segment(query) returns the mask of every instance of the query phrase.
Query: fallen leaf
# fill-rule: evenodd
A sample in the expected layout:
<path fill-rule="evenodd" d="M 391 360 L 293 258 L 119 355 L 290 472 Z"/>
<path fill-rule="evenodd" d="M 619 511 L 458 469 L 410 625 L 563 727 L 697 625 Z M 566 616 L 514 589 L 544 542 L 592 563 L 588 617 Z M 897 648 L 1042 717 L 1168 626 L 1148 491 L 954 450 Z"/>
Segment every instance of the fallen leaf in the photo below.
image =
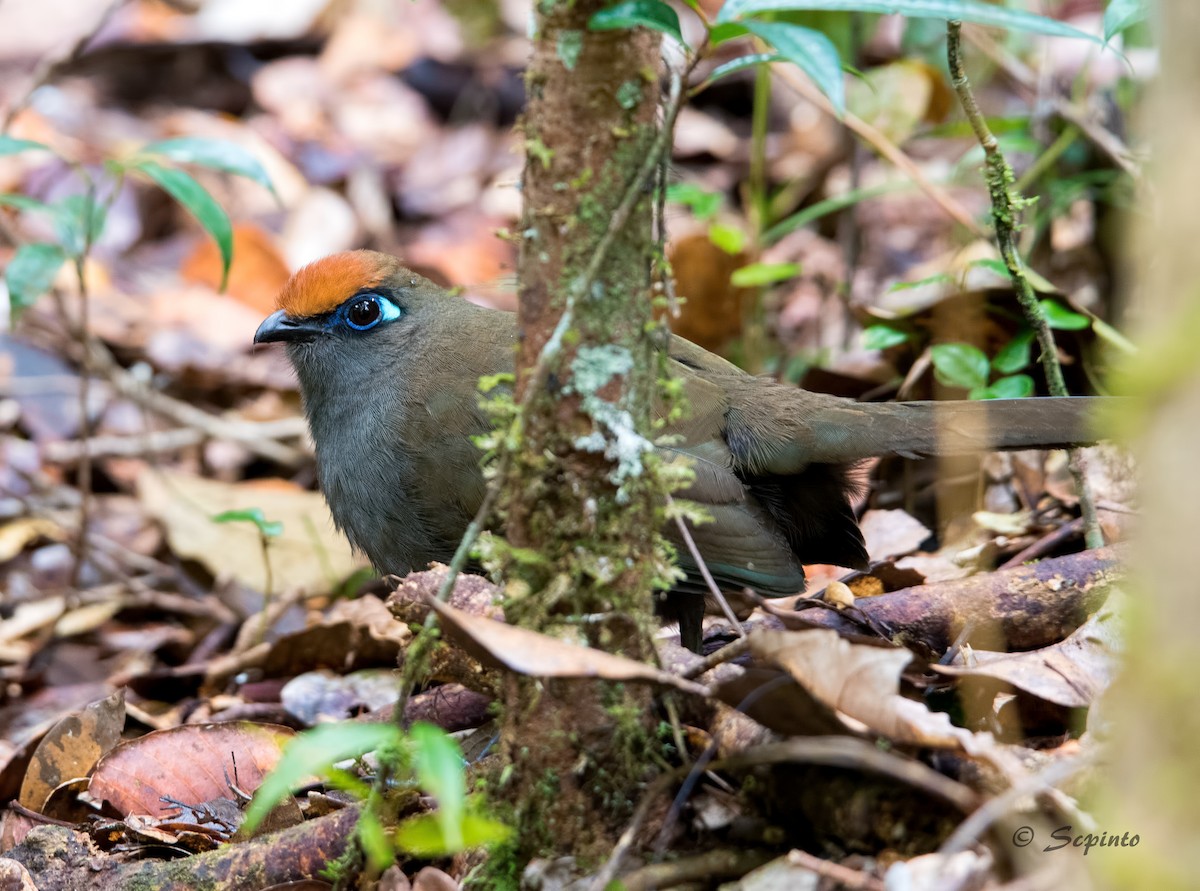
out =
<path fill-rule="evenodd" d="M 267 488 L 250 484 L 226 484 L 174 471 L 147 469 L 138 478 L 138 496 L 148 511 L 165 526 L 171 548 L 180 556 L 201 562 L 218 578 L 232 578 L 261 592 L 266 587 L 266 572 L 259 532 L 249 523 L 214 523 L 211 518 L 226 511 L 261 509 L 267 520 L 284 524 L 282 534 L 269 540 L 268 551 L 275 589 L 296 588 L 311 592 L 326 592 L 366 562 L 356 556 L 343 536 L 335 530 L 322 495 L 293 487 L 289 489 Z"/>
<path fill-rule="evenodd" d="M 46 733 L 34 751 L 22 784 L 18 801 L 31 810 L 40 812 L 55 789 L 66 782 L 87 776 L 98 760 L 118 743 L 125 721 L 124 690 L 118 690 L 106 698 L 89 704 L 78 713 L 65 717 Z"/>

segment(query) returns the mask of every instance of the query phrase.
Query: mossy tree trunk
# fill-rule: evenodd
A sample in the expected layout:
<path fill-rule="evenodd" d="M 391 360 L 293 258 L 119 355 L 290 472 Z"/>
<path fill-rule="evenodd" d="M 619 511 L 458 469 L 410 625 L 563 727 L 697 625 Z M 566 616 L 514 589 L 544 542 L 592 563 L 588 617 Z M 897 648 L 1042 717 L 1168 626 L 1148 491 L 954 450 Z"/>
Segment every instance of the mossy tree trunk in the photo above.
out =
<path fill-rule="evenodd" d="M 524 213 L 520 230 L 520 342 L 515 399 L 526 407 L 519 445 L 508 464 L 501 501 L 508 537 L 500 552 L 508 588 L 505 610 L 509 621 L 552 634 L 579 633 L 590 645 L 642 659 L 649 656 L 652 592 L 671 566 L 660 535 L 665 488 L 650 446 L 652 406 L 660 372 L 652 323 L 653 190 L 644 169 L 659 130 L 660 64 L 658 36 L 642 29 L 592 32 L 586 25 L 605 0 L 544 0 L 537 2 L 533 54 L 527 75 L 527 107 L 522 125 L 527 156 L 523 180 Z M 517 811 L 520 862 L 533 855 L 573 853 L 588 861 L 608 851 L 645 778 L 653 727 L 648 692 L 601 682 L 514 680 L 505 696 L 502 747 L 512 768 L 503 796 Z M 638 196 L 626 220 L 613 217 L 626 194 Z"/>

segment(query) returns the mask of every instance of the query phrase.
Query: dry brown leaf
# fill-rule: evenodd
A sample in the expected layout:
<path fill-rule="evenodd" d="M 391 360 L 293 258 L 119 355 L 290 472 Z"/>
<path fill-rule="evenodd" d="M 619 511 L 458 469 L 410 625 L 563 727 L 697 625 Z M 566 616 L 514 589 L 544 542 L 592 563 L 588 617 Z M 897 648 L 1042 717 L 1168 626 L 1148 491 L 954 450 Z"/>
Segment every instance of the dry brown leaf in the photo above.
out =
<path fill-rule="evenodd" d="M 146 509 L 165 526 L 171 548 L 181 556 L 201 562 L 217 577 L 234 579 L 257 590 L 265 590 L 266 575 L 259 535 L 252 523 L 214 523 L 211 518 L 225 511 L 260 508 L 268 521 L 282 522 L 283 533 L 270 541 L 269 551 L 275 589 L 296 588 L 316 592 L 326 591 L 364 565 L 341 534 L 336 532 L 322 496 L 295 487 L 269 488 L 247 484 L 226 484 L 168 470 L 148 469 L 138 478 L 138 495 Z"/>
<path fill-rule="evenodd" d="M 123 688 L 101 700 L 88 704 L 78 713 L 63 718 L 45 735 L 34 751 L 22 784 L 19 799 L 20 803 L 31 810 L 40 812 L 54 790 L 65 782 L 87 776 L 98 760 L 118 743 L 125 721 L 125 702 Z"/>
<path fill-rule="evenodd" d="M 975 734 L 952 725 L 947 714 L 932 712 L 921 703 L 900 696 L 899 689 L 901 673 L 913 656 L 905 649 L 851 644 L 835 632 L 818 629 L 794 632 L 763 629 L 750 634 L 751 651 L 757 656 L 782 667 L 820 702 L 893 741 L 922 745 L 959 748 L 972 753 L 993 748 L 990 734 Z"/>
<path fill-rule="evenodd" d="M 868 554 L 872 562 L 905 555 L 913 552 L 931 535 L 930 530 L 904 510 L 869 510 L 864 513 L 859 524 L 865 541 Z"/>
<path fill-rule="evenodd" d="M 283 748 L 295 734 L 287 727 L 249 722 L 230 722 L 217 724 L 192 724 L 154 732 L 119 744 L 102 758 L 92 774 L 88 795 L 95 802 L 106 800 L 123 815 L 136 814 L 163 817 L 177 811 L 176 806 L 159 800 L 164 796 L 180 801 L 195 804 L 231 797 L 230 781 L 246 792 L 253 792 L 278 761 Z"/>
<path fill-rule="evenodd" d="M 225 291 L 230 296 L 265 316 L 275 309 L 275 297 L 291 275 L 288 267 L 271 237 L 259 227 L 245 221 L 233 225 L 233 259 L 228 272 L 228 279 Z M 185 280 L 205 285 L 215 290 L 219 288 L 222 276 L 222 260 L 215 242 L 208 237 L 198 241 L 192 252 L 184 261 L 181 268 L 181 275 Z"/>
<path fill-rule="evenodd" d="M 940 673 L 956 677 L 985 677 L 1006 682 L 1026 692 L 1068 708 L 1089 707 L 1110 684 L 1119 666 L 1121 593 L 1114 591 L 1100 610 L 1064 640 L 1051 646 L 1026 652 L 1007 653 L 973 650 L 967 658 L 961 655 L 954 666 L 931 666 Z"/>
<path fill-rule="evenodd" d="M 596 677 L 612 681 L 642 681 L 675 688 L 705 697 L 709 692 L 705 687 L 649 665 L 582 645 L 573 644 L 548 636 L 493 620 L 474 616 L 434 600 L 430 604 L 438 614 L 447 633 L 473 657 L 490 666 L 498 666 L 532 677 L 587 678 Z"/>

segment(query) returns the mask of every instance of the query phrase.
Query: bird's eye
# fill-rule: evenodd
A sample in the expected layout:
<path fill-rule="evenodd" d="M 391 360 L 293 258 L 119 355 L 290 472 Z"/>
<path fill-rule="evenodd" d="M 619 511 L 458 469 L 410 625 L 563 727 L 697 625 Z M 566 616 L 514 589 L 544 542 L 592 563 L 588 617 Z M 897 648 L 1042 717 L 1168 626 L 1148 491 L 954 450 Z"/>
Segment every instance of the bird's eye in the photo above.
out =
<path fill-rule="evenodd" d="M 365 297 L 352 302 L 346 310 L 346 320 L 351 327 L 357 330 L 366 330 L 376 326 L 383 316 L 378 297 Z"/>

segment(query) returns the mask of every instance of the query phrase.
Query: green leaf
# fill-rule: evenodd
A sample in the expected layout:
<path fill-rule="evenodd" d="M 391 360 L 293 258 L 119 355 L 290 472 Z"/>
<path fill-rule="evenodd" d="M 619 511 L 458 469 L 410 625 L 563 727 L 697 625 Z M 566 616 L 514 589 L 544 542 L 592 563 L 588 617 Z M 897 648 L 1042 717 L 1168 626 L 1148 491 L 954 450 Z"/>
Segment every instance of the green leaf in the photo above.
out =
<path fill-rule="evenodd" d="M 997 372 L 1004 374 L 1012 374 L 1028 366 L 1031 360 L 1031 347 L 1035 337 L 1035 333 L 1032 329 L 1026 328 L 1018 333 L 1004 346 L 997 353 L 991 363 L 991 367 Z"/>
<path fill-rule="evenodd" d="M 730 40 L 745 36 L 749 33 L 748 29 L 743 25 L 735 22 L 729 22 L 720 24 L 714 24 L 711 28 L 708 35 L 710 44 L 714 47 Z"/>
<path fill-rule="evenodd" d="M 35 141 L 15 138 L 4 134 L 0 134 L 0 156 L 14 154 L 25 151 L 36 150 L 53 151 L 49 146 L 43 143 Z"/>
<path fill-rule="evenodd" d="M 458 851 L 463 848 L 462 822 L 466 807 L 465 767 L 461 751 L 455 741 L 438 726 L 418 721 L 413 724 L 409 732 L 418 782 L 422 789 L 436 799 L 438 806 L 435 813 L 442 837 L 448 847 Z"/>
<path fill-rule="evenodd" d="M 370 863 L 378 872 L 382 872 L 394 863 L 396 854 L 391 839 L 373 810 L 363 808 L 356 826 L 357 838 Z"/>
<path fill-rule="evenodd" d="M 1091 326 L 1091 319 L 1087 316 L 1074 312 L 1055 300 L 1044 299 L 1038 302 L 1050 328 L 1060 330 L 1084 330 Z"/>
<path fill-rule="evenodd" d="M 264 537 L 273 538 L 281 535 L 284 528 L 283 523 L 278 521 L 267 521 L 263 512 L 259 507 L 247 509 L 226 511 L 212 517 L 212 522 L 220 524 L 234 522 L 248 522 L 253 524 Z"/>
<path fill-rule="evenodd" d="M 609 30 L 630 28 L 641 26 L 666 34 L 685 46 L 677 13 L 674 9 L 662 0 L 628 0 L 597 11 L 589 20 L 588 27 L 592 30 Z"/>
<path fill-rule="evenodd" d="M 244 177 L 257 183 L 279 198 L 262 162 L 243 146 L 224 140 L 199 137 L 184 137 L 153 142 L 143 147 L 138 155 L 152 155 L 170 159 L 179 163 L 191 164 Z"/>
<path fill-rule="evenodd" d="M 922 279 L 914 281 L 897 282 L 893 284 L 888 288 L 887 293 L 897 292 L 911 289 L 927 285 L 942 283 L 955 283 L 955 277 L 949 273 L 944 272 L 937 273 Z"/>
<path fill-rule="evenodd" d="M 61 245 L 69 256 L 77 258 L 84 256 L 102 233 L 104 226 L 107 212 L 105 207 L 97 202 L 92 195 L 71 195 L 56 203 L 53 207 L 55 231 Z"/>
<path fill-rule="evenodd" d="M 710 241 L 717 247 L 728 254 L 737 255 L 741 253 L 745 245 L 746 235 L 742 230 L 736 227 L 719 223 L 714 223 L 709 226 L 708 234 Z"/>
<path fill-rule="evenodd" d="M 979 348 L 963 343 L 937 344 L 931 348 L 931 356 L 937 379 L 945 385 L 964 388 L 970 390 L 983 387 L 987 384 L 989 365 L 987 357 Z"/>
<path fill-rule="evenodd" d="M 703 220 L 711 218 L 720 208 L 723 198 L 720 193 L 708 191 L 693 183 L 671 183 L 667 188 L 666 197 L 669 202 L 680 204 L 689 208 L 698 219 Z"/>
<path fill-rule="evenodd" d="M 1028 266 L 1024 266 L 1023 271 L 1026 279 L 1034 290 L 1041 293 L 1057 293 L 1059 289 L 1041 275 Z M 1011 279 L 1008 268 L 1002 260 L 991 258 L 985 258 L 973 261 L 968 265 L 972 267 L 978 267 L 987 269 L 1007 280 Z"/>
<path fill-rule="evenodd" d="M 215 199 L 193 178 L 185 172 L 163 166 L 153 161 L 140 159 L 130 163 L 129 168 L 141 172 L 157 184 L 188 210 L 214 239 L 220 251 L 222 259 L 222 276 L 219 289 L 224 290 L 232 260 L 233 242 L 232 228 L 228 217 Z"/>
<path fill-rule="evenodd" d="M 320 726 L 297 736 L 288 744 L 275 768 L 264 780 L 247 809 L 242 831 L 249 834 L 259 825 L 264 817 L 296 787 L 309 776 L 327 774 L 334 763 L 358 757 L 384 745 L 400 745 L 404 742 L 401 730 L 393 724 L 361 724 L 346 722 Z"/>
<path fill-rule="evenodd" d="M 720 65 L 715 68 L 697 90 L 707 87 L 721 78 L 745 69 L 782 60 L 783 57 L 775 53 L 759 53 L 743 56 Z"/>
<path fill-rule="evenodd" d="M 1145 0 L 1110 0 L 1105 12 L 1103 21 L 1105 42 L 1109 41 L 1118 33 L 1146 17 L 1148 13 L 1147 5 Z"/>
<path fill-rule="evenodd" d="M 0 205 L 13 207 L 22 211 L 31 211 L 47 213 L 55 213 L 54 208 L 40 200 L 14 193 L 0 193 Z"/>
<path fill-rule="evenodd" d="M 863 345 L 865 349 L 874 350 L 882 350 L 905 342 L 912 336 L 907 332 L 887 324 L 875 324 L 866 328 L 863 333 Z"/>
<path fill-rule="evenodd" d="M 714 19 L 719 23 L 742 20 L 747 16 L 770 12 L 808 10 L 820 10 L 840 12 L 899 14 L 915 18 L 930 18 L 961 21 L 1021 31 L 1087 39 L 1097 43 L 1101 42 L 1098 38 L 1056 20 L 975 0 L 728 0 Z"/>
<path fill-rule="evenodd" d="M 736 270 L 731 274 L 731 283 L 738 287 L 753 287 L 767 285 L 792 278 L 799 274 L 801 269 L 800 265 L 795 263 L 784 263 L 774 264 L 754 263 Z"/>
<path fill-rule="evenodd" d="M 748 30 L 772 46 L 789 61 L 800 67 L 829 99 L 839 116 L 845 111 L 845 89 L 839 55 L 833 43 L 821 32 L 790 23 L 751 20 L 744 23 Z"/>
<path fill-rule="evenodd" d="M 49 290 L 59 270 L 67 257 L 60 246 L 47 243 L 29 243 L 20 246 L 5 270 L 5 278 L 9 293 L 11 311 L 15 313 L 32 305 L 37 298 Z"/>
<path fill-rule="evenodd" d="M 397 847 L 414 855 L 424 857 L 442 857 L 452 855 L 466 849 L 497 844 L 507 840 L 512 834 L 511 828 L 500 822 L 478 814 L 469 813 L 465 815 L 459 827 L 460 843 L 457 847 L 450 845 L 444 835 L 435 814 L 422 814 L 403 821 L 395 832 L 395 842 Z"/>
<path fill-rule="evenodd" d="M 815 203 L 775 224 L 763 234 L 762 239 L 765 244 L 774 244 L 787 235 L 827 215 L 852 206 L 858 203 L 878 196 L 901 191 L 910 191 L 915 188 L 910 181 L 900 181 L 876 186 L 853 190 Z"/>
<path fill-rule="evenodd" d="M 970 391 L 968 398 L 974 400 L 1024 398 L 1033 394 L 1035 384 L 1030 376 L 1022 374 L 1001 378 L 989 386 L 975 388 Z"/>

